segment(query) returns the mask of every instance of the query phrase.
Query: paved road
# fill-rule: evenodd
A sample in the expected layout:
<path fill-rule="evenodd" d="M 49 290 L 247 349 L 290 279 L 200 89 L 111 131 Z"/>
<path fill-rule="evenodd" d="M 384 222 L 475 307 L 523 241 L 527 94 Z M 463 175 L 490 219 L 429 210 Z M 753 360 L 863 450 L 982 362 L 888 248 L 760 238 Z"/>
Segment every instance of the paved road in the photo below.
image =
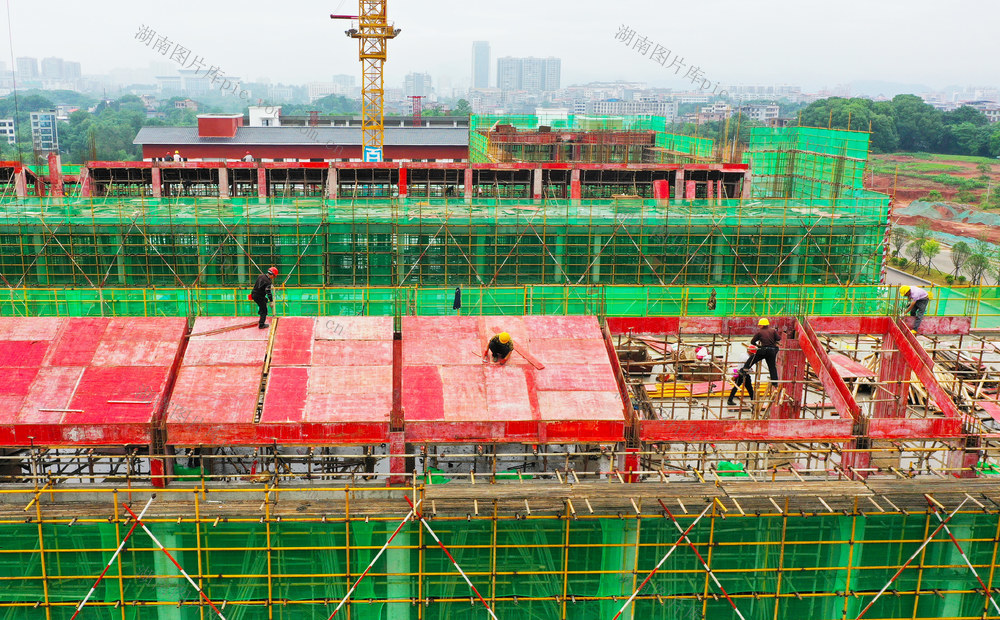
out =
<path fill-rule="evenodd" d="M 954 273 L 954 265 L 952 261 L 951 247 L 941 243 L 941 249 L 938 255 L 932 260 L 932 267 L 946 274 Z M 987 273 L 983 278 L 982 285 L 992 285 L 997 284 L 996 274 L 994 269 L 990 269 L 993 273 Z M 887 274 L 887 283 L 910 284 L 920 284 L 915 282 L 896 282 L 890 279 L 891 274 Z M 906 257 L 912 261 L 908 253 L 904 250 Z M 959 272 L 963 275 L 968 275 L 963 272 Z"/>
<path fill-rule="evenodd" d="M 905 272 L 889 267 L 886 274 L 886 284 L 895 285 L 925 286 L 930 284 L 927 280 L 917 277 Z"/>

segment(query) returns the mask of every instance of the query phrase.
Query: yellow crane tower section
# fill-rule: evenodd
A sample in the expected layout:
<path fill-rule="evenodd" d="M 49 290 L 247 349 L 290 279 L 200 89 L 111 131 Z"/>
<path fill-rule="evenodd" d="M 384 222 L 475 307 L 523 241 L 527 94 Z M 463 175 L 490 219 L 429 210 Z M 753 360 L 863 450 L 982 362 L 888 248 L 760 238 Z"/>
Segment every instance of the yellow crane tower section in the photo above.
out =
<path fill-rule="evenodd" d="M 382 161 L 384 145 L 384 65 L 387 59 L 387 41 L 397 36 L 401 31 L 389 24 L 387 17 L 387 0 L 359 0 L 359 12 L 357 16 L 341 15 L 330 15 L 334 19 L 346 19 L 357 20 L 359 27 L 347 30 L 346 35 L 359 41 L 359 57 L 362 64 L 362 133 L 363 155 L 365 161 Z"/>

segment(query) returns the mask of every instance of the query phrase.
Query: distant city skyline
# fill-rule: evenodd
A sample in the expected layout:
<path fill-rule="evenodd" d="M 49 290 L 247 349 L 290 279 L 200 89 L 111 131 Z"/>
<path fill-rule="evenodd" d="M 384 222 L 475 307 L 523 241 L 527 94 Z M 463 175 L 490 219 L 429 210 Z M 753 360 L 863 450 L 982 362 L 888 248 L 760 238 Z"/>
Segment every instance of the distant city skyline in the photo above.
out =
<path fill-rule="evenodd" d="M 940 3 L 929 0 L 883 0 L 877 3 L 847 0 L 834 9 L 784 0 L 718 0 L 709 11 L 700 3 L 675 4 L 651 0 L 631 0 L 609 19 L 607 5 L 593 0 L 552 0 L 544 3 L 510 0 L 502 4 L 468 3 L 459 10 L 444 2 L 429 0 L 419 3 L 389 2 L 389 16 L 403 32 L 390 43 L 386 82 L 400 85 L 407 73 L 427 72 L 437 81 L 446 75 L 457 89 L 473 85 L 469 52 L 473 41 L 490 41 L 492 56 L 563 57 L 563 84 L 622 79 L 682 90 L 684 78 L 614 41 L 615 32 L 624 24 L 669 49 L 713 79 L 725 83 L 796 83 L 812 90 L 860 81 L 923 85 L 933 89 L 970 84 L 1000 84 L 1000 65 L 986 61 L 995 54 L 993 28 L 1000 14 L 1000 4 L 986 0 L 965 0 L 961 10 L 943 11 Z M 345 24 L 327 19 L 338 6 L 346 13 L 355 1 L 300 3 L 294 12 L 269 12 L 272 5 L 256 0 L 246 0 L 238 10 L 220 3 L 170 5 L 107 0 L 101 4 L 100 37 L 91 27 L 93 6 L 75 3 L 60 4 L 58 11 L 44 12 L 34 3 L 12 3 L 14 57 L 60 57 L 82 63 L 86 74 L 109 74 L 127 58 L 139 66 L 165 58 L 137 44 L 133 37 L 143 23 L 230 74 L 288 83 L 327 81 L 332 74 L 359 73 L 356 43 L 344 36 Z M 728 33 L 709 26 L 711 15 L 738 16 L 738 24 Z M 226 24 L 224 31 L 203 24 Z"/>

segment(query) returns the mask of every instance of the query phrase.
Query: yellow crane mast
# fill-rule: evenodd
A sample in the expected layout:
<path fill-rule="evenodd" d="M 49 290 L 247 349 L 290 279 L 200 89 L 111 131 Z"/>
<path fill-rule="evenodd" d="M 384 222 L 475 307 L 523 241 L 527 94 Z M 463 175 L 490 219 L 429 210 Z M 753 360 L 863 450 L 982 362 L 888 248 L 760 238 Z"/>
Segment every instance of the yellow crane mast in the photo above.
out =
<path fill-rule="evenodd" d="M 362 140 L 364 161 L 382 161 L 384 142 L 384 65 L 387 58 L 387 41 L 397 36 L 401 31 L 389 24 L 387 17 L 387 0 L 359 0 L 359 12 L 358 16 L 340 15 L 330 15 L 334 19 L 349 19 L 358 21 L 358 28 L 351 27 L 346 33 L 349 37 L 359 40 L 359 57 L 362 64 Z"/>

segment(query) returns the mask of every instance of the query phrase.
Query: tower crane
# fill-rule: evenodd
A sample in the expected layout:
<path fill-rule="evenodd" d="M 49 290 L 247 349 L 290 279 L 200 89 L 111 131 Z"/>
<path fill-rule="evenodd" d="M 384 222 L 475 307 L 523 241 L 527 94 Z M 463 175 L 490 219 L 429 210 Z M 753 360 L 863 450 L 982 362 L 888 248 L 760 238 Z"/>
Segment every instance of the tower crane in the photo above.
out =
<path fill-rule="evenodd" d="M 384 143 L 384 65 L 387 58 L 387 42 L 400 34 L 401 30 L 390 25 L 387 18 L 387 0 L 359 0 L 359 12 L 357 16 L 345 15 L 331 15 L 332 19 L 357 20 L 358 28 L 351 27 L 345 32 L 348 37 L 359 40 L 359 56 L 362 66 L 362 140 L 364 161 L 382 162 Z"/>

